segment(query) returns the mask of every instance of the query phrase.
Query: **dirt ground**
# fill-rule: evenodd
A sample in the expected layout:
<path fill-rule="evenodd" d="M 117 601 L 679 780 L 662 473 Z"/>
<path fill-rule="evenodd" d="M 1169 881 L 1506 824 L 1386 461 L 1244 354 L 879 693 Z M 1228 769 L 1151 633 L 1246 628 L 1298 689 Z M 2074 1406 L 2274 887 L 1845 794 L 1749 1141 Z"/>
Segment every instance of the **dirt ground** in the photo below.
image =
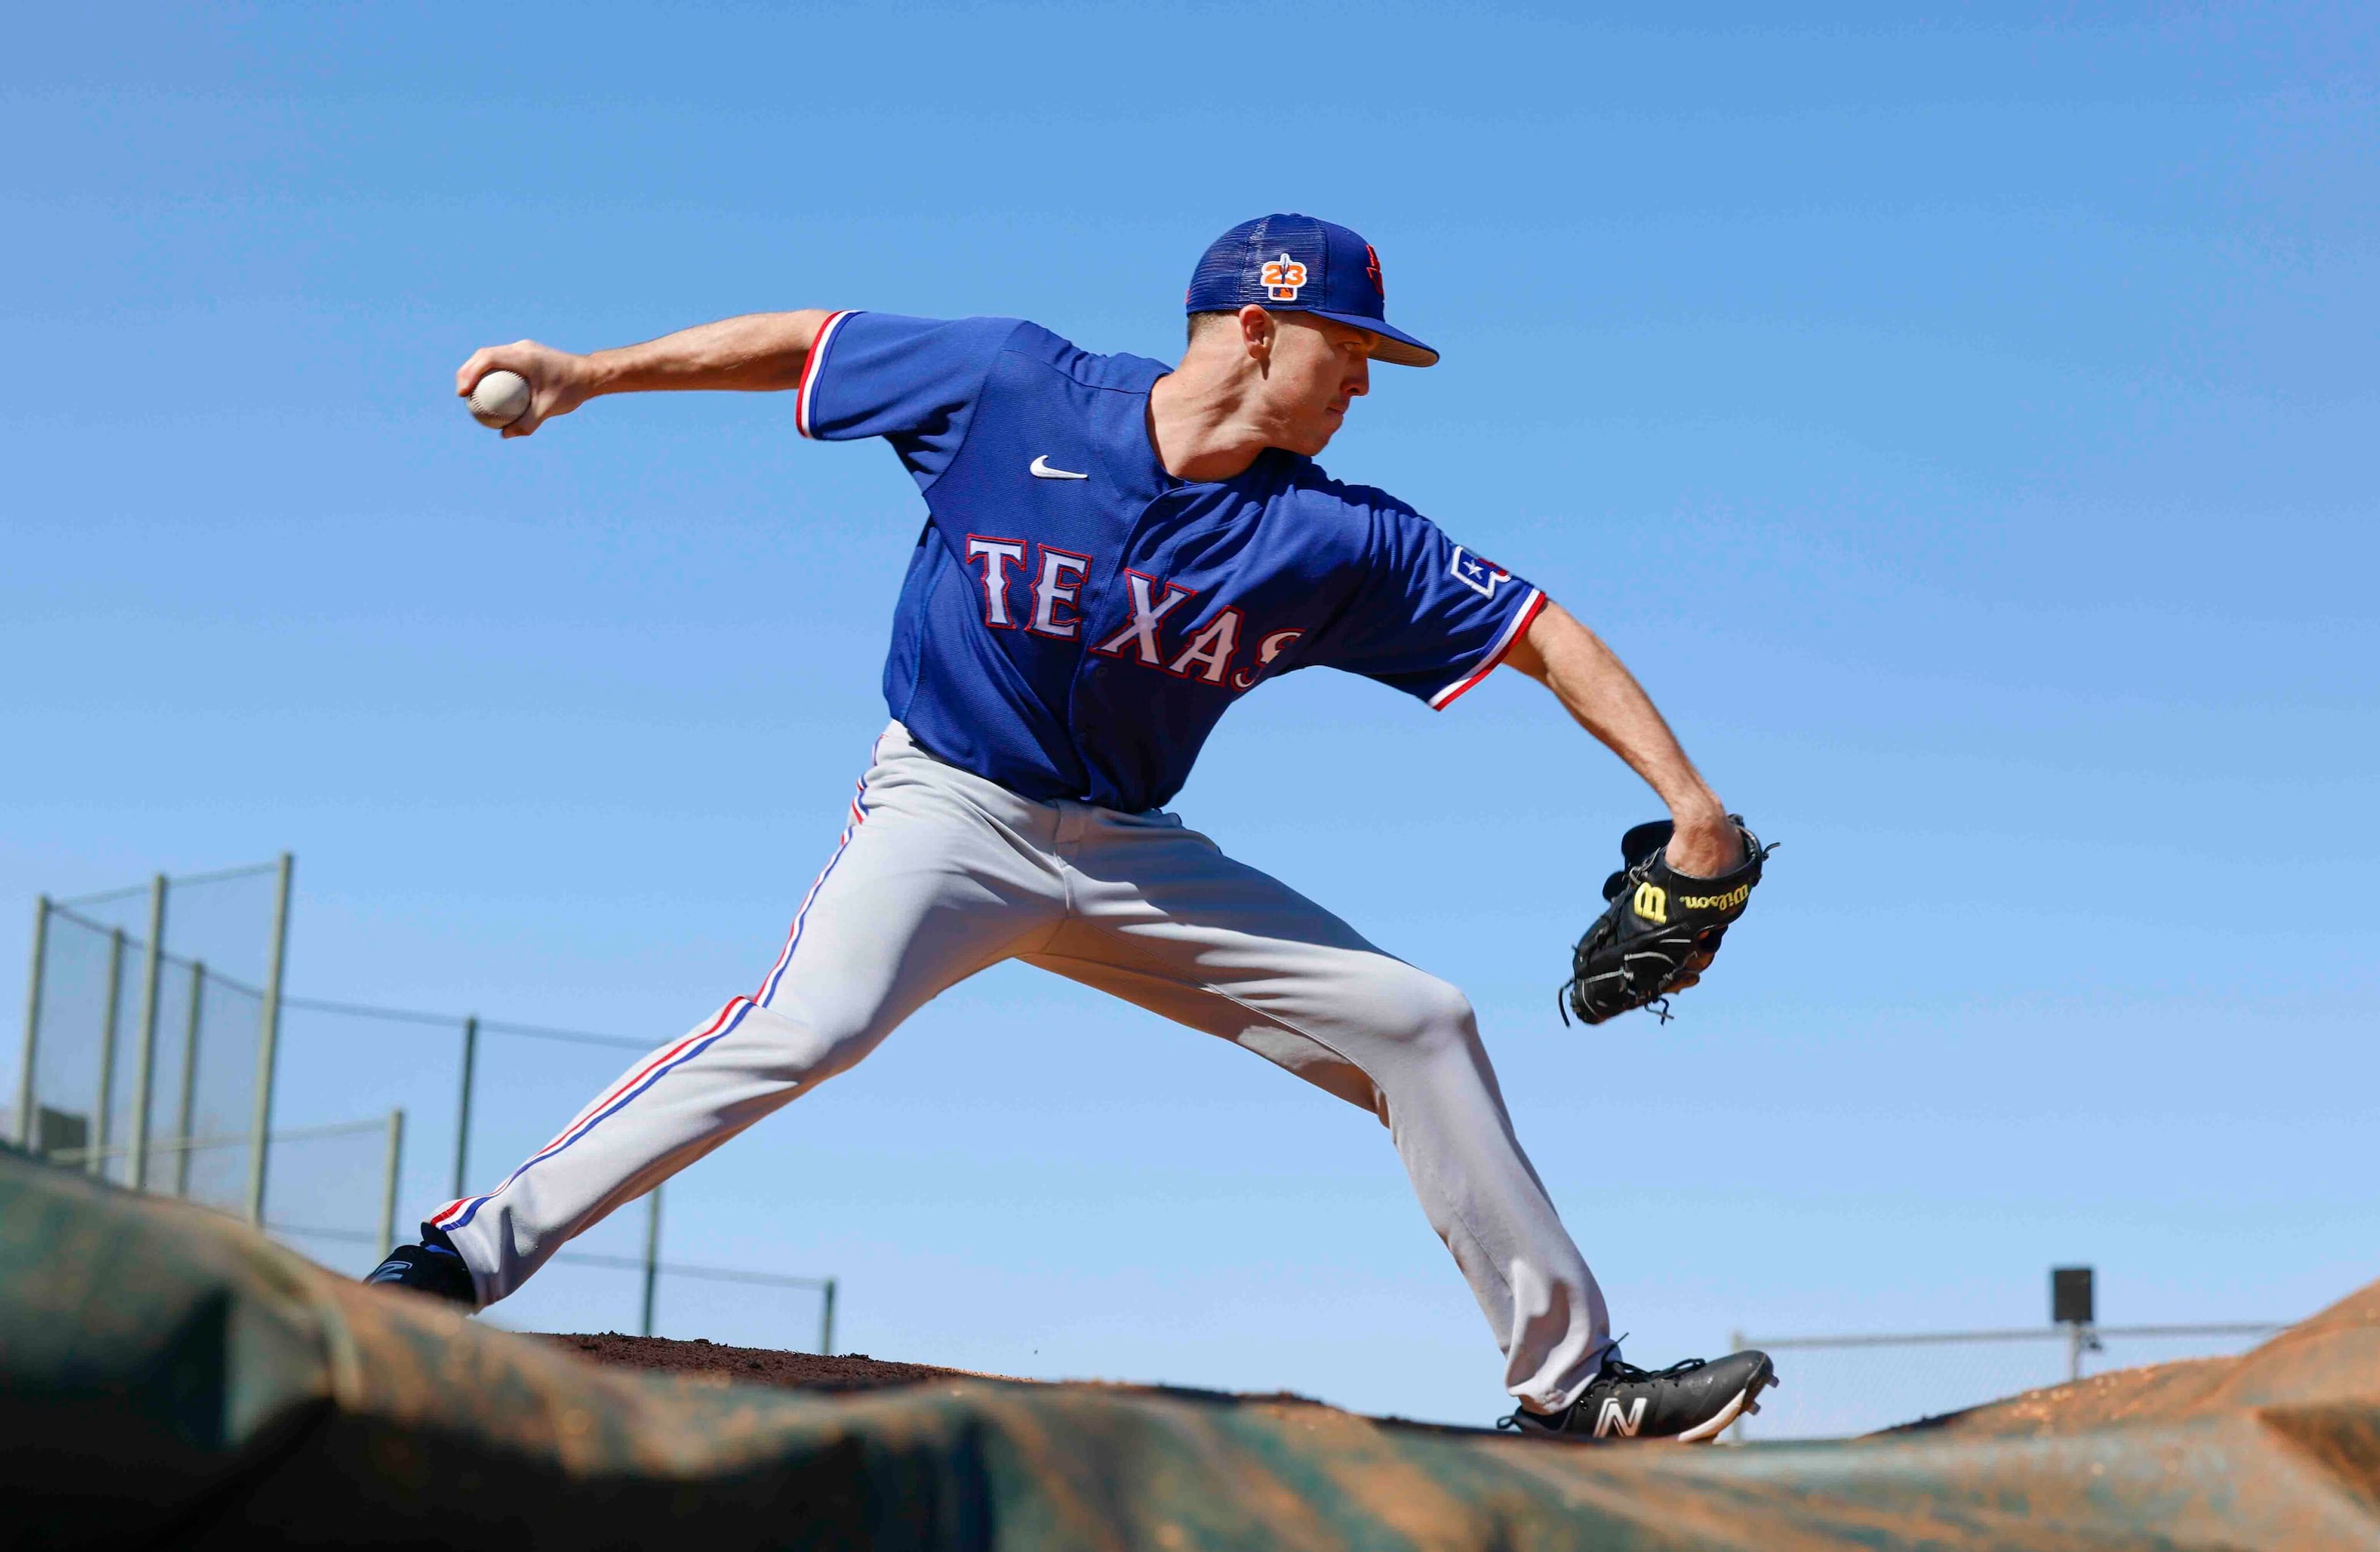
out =
<path fill-rule="evenodd" d="M 1014 1384 L 1054 1384 L 1268 1405 L 1324 1408 L 1326 1404 L 1293 1392 L 1232 1393 L 1182 1387 L 1099 1380 L 1041 1381 L 851 1354 L 822 1355 L 724 1345 L 699 1339 L 689 1340 L 611 1334 L 540 1334 L 540 1339 L 593 1362 L 659 1372 L 833 1393 L 851 1393 L 957 1378 L 995 1380 Z"/>
<path fill-rule="evenodd" d="M 864 1353 L 824 1355 L 722 1345 L 700 1339 L 686 1340 L 602 1333 L 549 1335 L 544 1339 L 595 1362 L 661 1372 L 711 1375 L 735 1381 L 832 1392 L 864 1391 L 952 1378 L 1005 1378 L 936 1366 L 875 1359 Z"/>

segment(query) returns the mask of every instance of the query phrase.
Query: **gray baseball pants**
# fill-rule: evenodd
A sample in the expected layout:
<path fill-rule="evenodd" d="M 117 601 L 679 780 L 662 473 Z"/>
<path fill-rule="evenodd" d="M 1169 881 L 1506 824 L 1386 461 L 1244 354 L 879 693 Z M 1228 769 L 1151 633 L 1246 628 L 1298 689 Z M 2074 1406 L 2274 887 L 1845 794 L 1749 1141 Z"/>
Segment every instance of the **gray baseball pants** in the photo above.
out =
<path fill-rule="evenodd" d="M 1540 1411 L 1565 1407 L 1591 1378 L 1610 1343 L 1604 1299 L 1517 1141 L 1467 1000 L 1455 988 L 1375 948 L 1343 921 L 1269 876 L 1234 861 L 1169 812 L 1129 814 L 1077 802 L 1033 802 L 926 754 L 896 721 L 880 737 L 839 848 L 799 909 L 783 952 L 759 988 L 636 1064 L 492 1194 L 454 1203 L 434 1217 L 471 1268 L 482 1303 L 507 1296 L 569 1240 L 812 1086 L 856 1064 L 910 1014 L 945 988 L 1004 959 L 1020 959 L 1242 1046 L 1382 1119 L 1429 1222 L 1454 1255 L 1507 1358 L 1507 1390 Z"/>

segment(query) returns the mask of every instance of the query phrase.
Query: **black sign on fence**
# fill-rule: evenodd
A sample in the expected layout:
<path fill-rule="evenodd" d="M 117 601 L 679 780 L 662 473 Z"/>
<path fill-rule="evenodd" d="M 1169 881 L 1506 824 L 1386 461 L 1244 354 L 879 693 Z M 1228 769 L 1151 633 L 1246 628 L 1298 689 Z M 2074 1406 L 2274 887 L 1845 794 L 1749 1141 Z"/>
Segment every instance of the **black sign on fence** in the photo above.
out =
<path fill-rule="evenodd" d="M 2094 1269 L 2088 1267 L 2054 1267 L 2051 1272 L 2052 1322 L 2060 1325 L 2087 1326 L 2095 1324 Z"/>

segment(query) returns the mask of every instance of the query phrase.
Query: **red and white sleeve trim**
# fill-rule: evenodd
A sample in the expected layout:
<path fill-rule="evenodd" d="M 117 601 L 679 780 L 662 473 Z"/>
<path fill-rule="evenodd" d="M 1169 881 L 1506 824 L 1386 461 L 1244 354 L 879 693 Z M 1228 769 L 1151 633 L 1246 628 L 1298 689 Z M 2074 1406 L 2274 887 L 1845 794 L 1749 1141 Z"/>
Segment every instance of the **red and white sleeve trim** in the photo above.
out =
<path fill-rule="evenodd" d="M 816 386 L 832 341 L 841 326 L 854 313 L 848 309 L 832 313 L 821 326 L 806 358 L 796 390 L 795 413 L 797 432 L 805 438 L 816 438 L 813 427 L 813 406 Z"/>
<path fill-rule="evenodd" d="M 1542 592 L 1533 588 L 1528 598 L 1491 648 L 1464 676 L 1431 696 L 1428 704 L 1435 709 L 1443 709 L 1480 682 L 1498 666 L 1508 653 L 1512 644 L 1540 612 L 1547 600 Z"/>

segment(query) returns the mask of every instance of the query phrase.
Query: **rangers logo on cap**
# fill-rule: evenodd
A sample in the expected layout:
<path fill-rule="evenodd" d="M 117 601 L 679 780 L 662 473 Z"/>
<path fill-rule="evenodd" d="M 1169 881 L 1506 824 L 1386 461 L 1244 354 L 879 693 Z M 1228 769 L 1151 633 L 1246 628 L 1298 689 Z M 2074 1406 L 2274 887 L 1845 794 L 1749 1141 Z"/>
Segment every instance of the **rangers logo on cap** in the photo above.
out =
<path fill-rule="evenodd" d="M 1283 251 L 1277 260 L 1265 262 L 1262 267 L 1261 283 L 1267 288 L 1269 298 L 1278 301 L 1295 301 L 1300 291 L 1307 283 L 1306 266 Z"/>

